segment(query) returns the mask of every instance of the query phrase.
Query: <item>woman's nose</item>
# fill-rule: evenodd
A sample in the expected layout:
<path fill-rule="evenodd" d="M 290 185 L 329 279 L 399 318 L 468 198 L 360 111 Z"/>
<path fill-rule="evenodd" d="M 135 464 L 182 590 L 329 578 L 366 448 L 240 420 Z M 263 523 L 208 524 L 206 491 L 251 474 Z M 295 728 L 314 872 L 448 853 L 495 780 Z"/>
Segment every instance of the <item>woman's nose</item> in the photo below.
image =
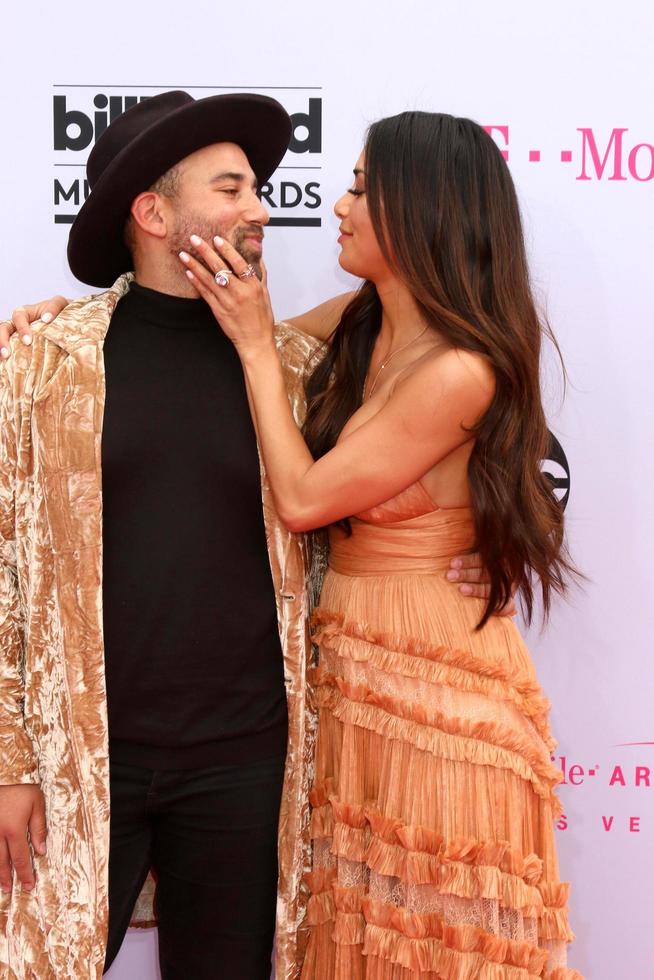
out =
<path fill-rule="evenodd" d="M 339 198 L 336 202 L 334 206 L 334 212 L 338 218 L 342 218 L 346 216 L 348 209 L 348 197 L 347 193 Z"/>

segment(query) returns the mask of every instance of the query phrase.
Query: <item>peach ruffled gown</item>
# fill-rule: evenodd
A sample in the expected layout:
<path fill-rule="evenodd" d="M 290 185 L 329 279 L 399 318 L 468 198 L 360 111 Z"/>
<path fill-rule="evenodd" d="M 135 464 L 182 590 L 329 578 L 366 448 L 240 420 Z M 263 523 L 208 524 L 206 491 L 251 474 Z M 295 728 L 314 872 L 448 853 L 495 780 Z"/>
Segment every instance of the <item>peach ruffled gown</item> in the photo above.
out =
<path fill-rule="evenodd" d="M 484 604 L 464 597 L 444 577 L 450 558 L 472 548 L 474 533 L 470 508 L 436 509 L 423 486 L 417 483 L 392 500 L 353 519 L 350 539 L 336 528 L 330 533 L 330 560 L 316 617 L 319 664 L 312 677 L 320 712 L 315 779 L 311 795 L 313 855 L 308 916 L 310 935 L 302 980 L 537 980 L 573 980 L 581 975 L 566 967 L 566 945 L 573 938 L 567 919 L 567 885 L 559 881 L 553 822 L 560 809 L 553 791 L 559 777 L 549 758 L 554 744 L 548 728 L 548 703 L 541 693 L 527 649 L 511 619 L 494 617 L 480 633 L 474 631 Z"/>

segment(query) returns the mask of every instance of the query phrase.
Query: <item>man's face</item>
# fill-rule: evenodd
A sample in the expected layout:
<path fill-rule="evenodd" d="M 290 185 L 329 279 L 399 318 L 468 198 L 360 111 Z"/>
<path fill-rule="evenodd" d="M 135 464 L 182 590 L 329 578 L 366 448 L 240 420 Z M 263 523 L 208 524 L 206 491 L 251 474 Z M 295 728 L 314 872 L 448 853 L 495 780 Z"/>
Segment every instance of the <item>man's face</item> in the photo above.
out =
<path fill-rule="evenodd" d="M 177 193 L 168 202 L 173 212 L 173 229 L 169 239 L 170 250 L 176 255 L 182 250 L 193 251 L 189 239 L 192 234 L 197 234 L 211 244 L 214 236 L 218 235 L 230 242 L 259 274 L 263 240 L 263 226 L 268 223 L 269 215 L 256 194 L 256 178 L 243 150 L 234 143 L 219 143 L 203 148 L 183 160 L 179 165 L 180 178 Z"/>

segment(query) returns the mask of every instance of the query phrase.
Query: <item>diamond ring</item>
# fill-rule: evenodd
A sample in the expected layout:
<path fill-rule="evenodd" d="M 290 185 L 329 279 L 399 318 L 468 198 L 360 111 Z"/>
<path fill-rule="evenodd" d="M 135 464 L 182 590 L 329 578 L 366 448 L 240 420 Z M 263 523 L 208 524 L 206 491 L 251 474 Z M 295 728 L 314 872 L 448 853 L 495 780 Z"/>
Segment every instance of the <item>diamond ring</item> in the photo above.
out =
<path fill-rule="evenodd" d="M 222 269 L 215 273 L 214 278 L 218 286 L 225 287 L 229 285 L 230 278 L 232 274 L 231 270 L 226 269 Z"/>

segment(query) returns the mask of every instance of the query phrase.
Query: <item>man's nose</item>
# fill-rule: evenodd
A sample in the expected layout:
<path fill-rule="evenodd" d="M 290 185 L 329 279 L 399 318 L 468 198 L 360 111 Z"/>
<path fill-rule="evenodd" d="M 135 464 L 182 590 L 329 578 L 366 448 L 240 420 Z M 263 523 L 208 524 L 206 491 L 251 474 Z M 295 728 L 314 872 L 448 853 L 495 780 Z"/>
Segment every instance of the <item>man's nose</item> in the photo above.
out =
<path fill-rule="evenodd" d="M 269 222 L 270 216 L 268 211 L 254 191 L 251 194 L 244 217 L 253 223 L 265 225 Z"/>

